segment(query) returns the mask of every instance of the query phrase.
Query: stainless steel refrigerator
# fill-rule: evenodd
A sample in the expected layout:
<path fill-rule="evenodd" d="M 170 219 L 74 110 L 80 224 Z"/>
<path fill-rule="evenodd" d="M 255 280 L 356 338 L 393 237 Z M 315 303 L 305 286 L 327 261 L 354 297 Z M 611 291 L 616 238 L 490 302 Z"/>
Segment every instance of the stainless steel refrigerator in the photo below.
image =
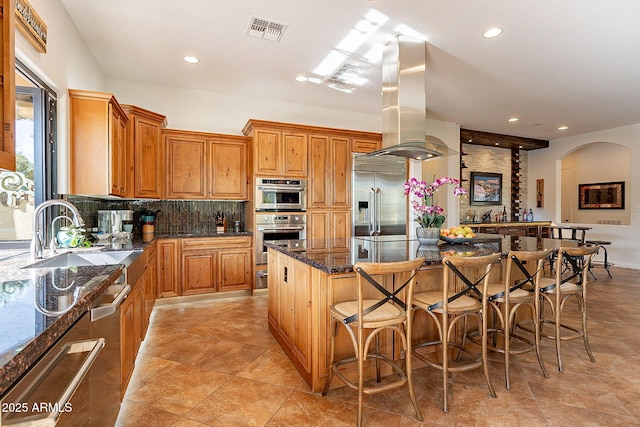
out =
<path fill-rule="evenodd" d="M 355 153 L 353 161 L 353 204 L 352 208 L 353 220 L 353 236 L 380 235 L 406 235 L 407 200 L 403 195 L 403 185 L 407 180 L 405 158 L 391 156 L 369 157 L 362 158 Z"/>

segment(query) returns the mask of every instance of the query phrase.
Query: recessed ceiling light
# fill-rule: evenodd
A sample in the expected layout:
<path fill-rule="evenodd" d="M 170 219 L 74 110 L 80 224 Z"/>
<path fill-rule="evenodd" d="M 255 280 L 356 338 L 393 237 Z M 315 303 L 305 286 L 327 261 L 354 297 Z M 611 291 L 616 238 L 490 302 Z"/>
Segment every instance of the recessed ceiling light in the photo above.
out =
<path fill-rule="evenodd" d="M 296 77 L 296 81 L 301 82 L 306 82 L 308 79 L 308 77 L 303 75 L 300 75 Z"/>
<path fill-rule="evenodd" d="M 562 126 L 558 127 L 558 130 L 567 130 L 568 128 L 568 126 Z"/>
<path fill-rule="evenodd" d="M 519 119 L 516 117 L 511 117 L 513 118 L 509 118 L 508 121 L 511 122 L 517 122 Z"/>
<path fill-rule="evenodd" d="M 184 59 L 184 61 L 188 63 L 195 64 L 199 62 L 199 60 L 197 57 L 193 56 L 185 56 Z"/>
<path fill-rule="evenodd" d="M 491 28 L 484 32 L 483 35 L 484 38 L 493 38 L 499 36 L 503 31 L 502 29 L 495 27 L 497 28 Z"/>

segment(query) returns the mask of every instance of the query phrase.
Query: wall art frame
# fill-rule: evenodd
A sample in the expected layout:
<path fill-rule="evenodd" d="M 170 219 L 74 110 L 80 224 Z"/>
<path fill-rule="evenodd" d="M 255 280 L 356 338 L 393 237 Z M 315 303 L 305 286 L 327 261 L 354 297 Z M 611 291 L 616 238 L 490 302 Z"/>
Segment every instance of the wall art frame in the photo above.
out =
<path fill-rule="evenodd" d="M 471 172 L 470 177 L 470 205 L 502 205 L 502 173 L 480 172 Z"/>
<path fill-rule="evenodd" d="M 611 182 L 584 184 L 578 184 L 579 202 L 579 209 L 625 209 L 625 181 Z"/>

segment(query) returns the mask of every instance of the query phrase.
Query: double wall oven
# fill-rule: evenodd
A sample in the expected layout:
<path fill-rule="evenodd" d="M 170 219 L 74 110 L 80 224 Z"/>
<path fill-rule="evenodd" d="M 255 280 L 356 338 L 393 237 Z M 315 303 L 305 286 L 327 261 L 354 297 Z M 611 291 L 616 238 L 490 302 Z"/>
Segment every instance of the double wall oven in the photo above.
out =
<path fill-rule="evenodd" d="M 256 261 L 258 265 L 267 263 L 267 249 L 263 243 L 267 242 L 286 247 L 292 250 L 304 250 L 306 238 L 306 180 L 285 178 L 256 178 L 255 195 Z"/>

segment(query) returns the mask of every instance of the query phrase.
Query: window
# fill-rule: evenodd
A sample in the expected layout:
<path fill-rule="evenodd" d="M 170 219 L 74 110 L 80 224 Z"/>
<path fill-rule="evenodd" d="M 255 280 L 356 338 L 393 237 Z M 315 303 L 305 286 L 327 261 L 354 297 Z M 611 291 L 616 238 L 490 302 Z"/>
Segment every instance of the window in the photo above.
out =
<path fill-rule="evenodd" d="M 16 116 L 15 133 L 16 157 L 16 172 L 0 171 L 0 241 L 21 241 L 30 240 L 33 234 L 32 225 L 34 207 L 44 201 L 57 196 L 56 167 L 56 94 L 16 59 Z"/>

